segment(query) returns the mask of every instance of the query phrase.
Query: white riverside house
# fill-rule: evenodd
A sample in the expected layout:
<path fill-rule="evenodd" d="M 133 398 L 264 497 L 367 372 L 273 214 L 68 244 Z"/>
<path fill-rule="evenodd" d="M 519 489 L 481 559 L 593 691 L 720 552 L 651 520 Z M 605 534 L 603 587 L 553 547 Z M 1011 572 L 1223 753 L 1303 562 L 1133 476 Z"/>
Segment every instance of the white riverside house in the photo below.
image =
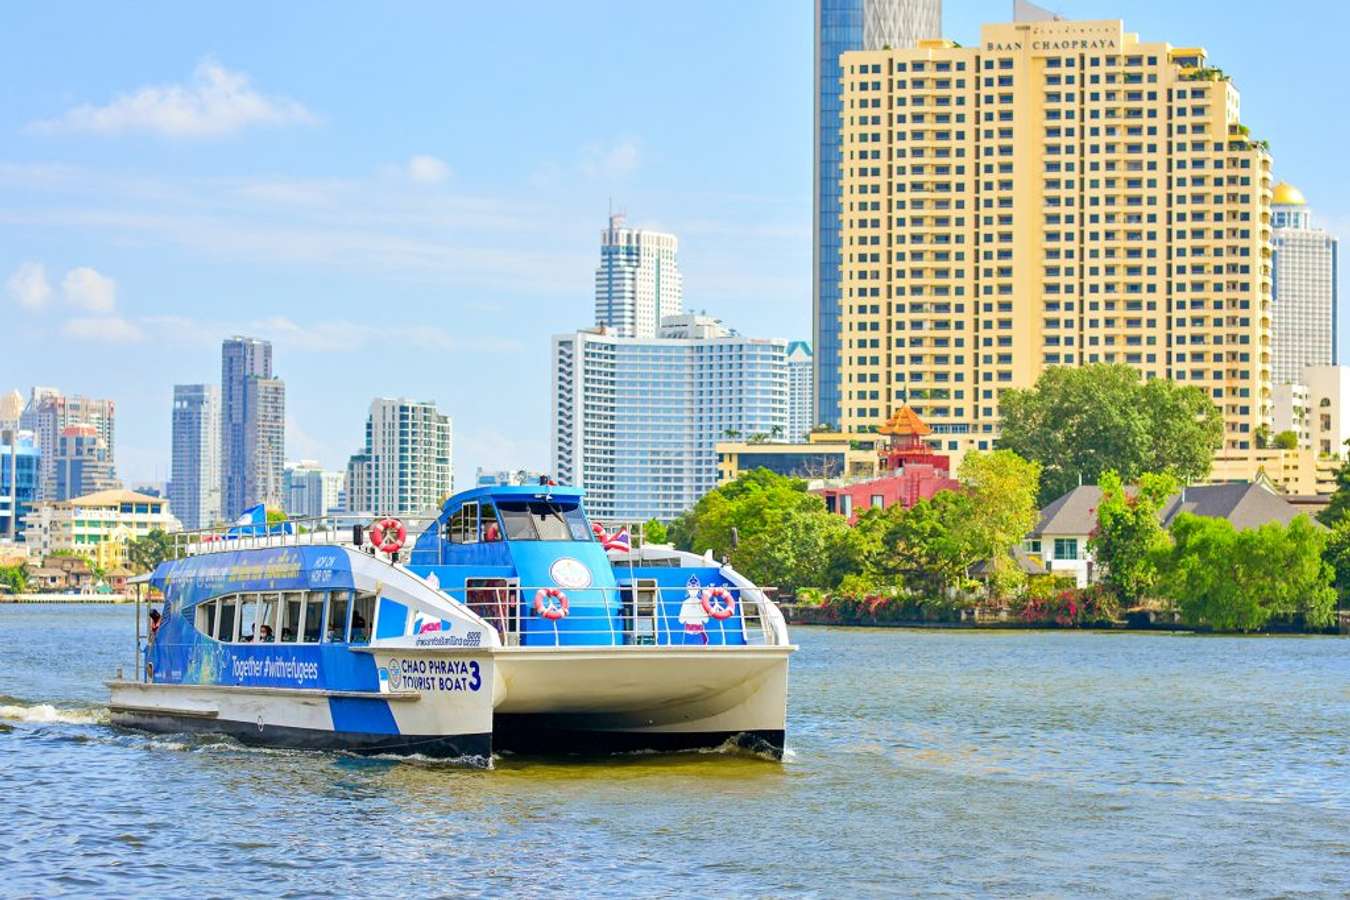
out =
<path fill-rule="evenodd" d="M 742 337 L 715 320 L 702 314 L 666 317 L 656 338 L 621 337 L 602 327 L 554 336 L 552 350 L 553 381 L 551 458 L 558 483 L 586 488 L 588 513 L 601 523 L 675 519 L 718 483 L 716 443 L 732 435 L 782 439 L 788 424 L 788 376 L 785 340 Z"/>
<path fill-rule="evenodd" d="M 1095 563 L 1089 550 L 1089 539 L 1097 526 L 1097 513 L 1103 491 L 1096 485 L 1083 485 L 1072 490 L 1053 501 L 1042 510 L 1040 520 L 1021 546 L 1026 553 L 1039 556 L 1051 574 L 1074 576 L 1078 586 L 1083 587 L 1096 580 Z M 1189 486 L 1167 499 L 1160 512 L 1161 525 L 1167 529 L 1180 513 L 1228 519 L 1239 530 L 1257 527 L 1272 521 L 1287 524 L 1304 512 L 1266 485 L 1258 482 Z M 1126 494 L 1133 494 L 1135 489 L 1127 486 Z"/>

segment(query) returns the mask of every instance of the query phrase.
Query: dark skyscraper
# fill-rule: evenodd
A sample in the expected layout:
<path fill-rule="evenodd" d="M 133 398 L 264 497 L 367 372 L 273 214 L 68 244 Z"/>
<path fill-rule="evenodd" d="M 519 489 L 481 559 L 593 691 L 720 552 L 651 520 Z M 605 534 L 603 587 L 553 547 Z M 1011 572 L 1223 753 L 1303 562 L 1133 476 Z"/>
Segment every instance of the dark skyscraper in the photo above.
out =
<path fill-rule="evenodd" d="M 272 377 L 272 350 L 270 342 L 237 336 L 224 341 L 222 347 L 221 420 L 221 502 L 223 519 L 231 522 L 250 506 L 260 503 L 281 507 L 283 501 L 285 388 L 282 380 Z"/>
<path fill-rule="evenodd" d="M 813 329 L 815 361 L 815 423 L 838 424 L 840 417 L 839 265 L 840 167 L 840 53 L 851 50 L 911 47 L 920 39 L 941 37 L 941 0 L 816 0 L 814 81 L 813 254 Z"/>

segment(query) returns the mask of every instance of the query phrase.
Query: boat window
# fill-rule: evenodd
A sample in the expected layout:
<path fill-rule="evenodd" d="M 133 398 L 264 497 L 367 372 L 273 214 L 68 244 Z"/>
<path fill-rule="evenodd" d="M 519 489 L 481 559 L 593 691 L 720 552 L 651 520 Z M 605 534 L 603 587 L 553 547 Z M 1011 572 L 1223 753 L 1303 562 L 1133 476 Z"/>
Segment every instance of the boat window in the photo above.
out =
<path fill-rule="evenodd" d="M 508 634 L 518 631 L 519 613 L 518 605 L 519 601 L 518 582 L 514 579 L 498 578 L 465 578 L 465 600 L 470 609 L 490 623 L 505 640 Z"/>
<path fill-rule="evenodd" d="M 530 501 L 502 501 L 497 506 L 505 524 L 508 540 L 573 541 L 590 541 L 592 536 L 579 506 L 563 507 L 554 502 L 543 499 Z"/>
<path fill-rule="evenodd" d="M 210 637 L 214 637 L 215 629 L 217 602 L 213 599 L 199 603 L 196 613 L 196 626 L 199 632 Z"/>
<path fill-rule="evenodd" d="M 369 642 L 374 613 L 376 596 L 372 593 L 358 592 L 353 606 L 350 635 L 350 643 L 357 644 L 364 644 Z"/>
<path fill-rule="evenodd" d="M 285 595 L 282 618 L 278 637 L 281 642 L 292 643 L 299 641 L 301 626 L 301 616 L 303 605 L 304 595 L 299 593 L 289 593 Z"/>
<path fill-rule="evenodd" d="M 334 591 L 331 595 L 329 605 L 328 624 L 324 641 L 340 643 L 345 642 L 350 595 L 350 591 Z"/>
<path fill-rule="evenodd" d="M 324 592 L 312 591 L 305 597 L 304 632 L 303 639 L 305 643 L 318 643 L 323 633 Z"/>
<path fill-rule="evenodd" d="M 261 594 L 257 642 L 275 642 L 277 638 L 277 615 L 280 604 L 280 595 L 275 593 Z"/>
<path fill-rule="evenodd" d="M 224 642 L 230 642 L 236 639 L 237 603 L 238 599 L 236 595 L 230 595 L 220 598 L 219 602 L 217 639 Z"/>
<path fill-rule="evenodd" d="M 257 594 L 244 595 L 240 606 L 238 640 L 242 642 L 252 642 L 256 636 L 258 607 Z"/>
<path fill-rule="evenodd" d="M 502 531 L 495 512 L 494 505 L 489 501 L 485 501 L 480 505 L 479 524 L 479 540 L 485 542 L 497 542 L 502 540 Z"/>
<path fill-rule="evenodd" d="M 451 543 L 461 544 L 468 543 L 478 542 L 479 513 L 479 505 L 475 500 L 464 504 L 448 519 L 446 527 L 446 539 Z"/>

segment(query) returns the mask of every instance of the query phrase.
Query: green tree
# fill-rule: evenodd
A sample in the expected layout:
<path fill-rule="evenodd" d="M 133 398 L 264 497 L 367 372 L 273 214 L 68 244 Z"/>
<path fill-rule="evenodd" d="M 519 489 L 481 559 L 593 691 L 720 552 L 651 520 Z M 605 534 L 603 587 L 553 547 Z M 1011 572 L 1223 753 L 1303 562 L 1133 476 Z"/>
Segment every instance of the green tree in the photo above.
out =
<path fill-rule="evenodd" d="M 988 561 L 991 582 L 1005 589 L 1011 588 L 1022 580 L 1022 573 L 1013 560 L 1011 552 L 1035 526 L 1038 519 L 1037 496 L 1041 467 L 1038 463 L 1027 460 L 1010 450 L 1002 449 L 989 452 L 972 451 L 966 454 L 958 471 L 958 476 L 971 502 L 966 507 L 968 518 L 964 526 L 976 562 Z"/>
<path fill-rule="evenodd" d="M 1135 605 L 1152 591 L 1157 579 L 1157 557 L 1166 549 L 1168 537 L 1160 523 L 1160 511 L 1169 496 L 1177 490 L 1177 480 L 1168 474 L 1146 473 L 1140 476 L 1138 492 L 1128 497 L 1120 477 L 1114 470 L 1106 470 L 1099 479 L 1102 495 L 1097 512 L 1097 527 L 1088 541 L 1097 564 L 1103 569 L 1101 580 L 1126 607 Z"/>
<path fill-rule="evenodd" d="M 288 515 L 284 510 L 272 508 L 273 509 L 266 509 L 266 524 L 272 524 L 279 523 L 288 521 Z"/>
<path fill-rule="evenodd" d="M 1330 528 L 1335 528 L 1350 517 L 1350 465 L 1343 465 L 1337 470 L 1336 481 L 1336 486 L 1331 496 L 1328 506 L 1317 514 L 1318 521 Z"/>
<path fill-rule="evenodd" d="M 799 509 L 769 509 L 764 526 L 745 538 L 731 554 L 731 564 L 753 582 L 795 592 L 799 587 L 835 585 L 842 576 L 835 569 L 835 561 L 843 555 L 843 548 L 849 542 L 851 530 L 845 518 L 823 511 L 808 511 Z"/>
<path fill-rule="evenodd" d="M 657 519 L 653 518 L 644 524 L 642 530 L 643 541 L 648 544 L 664 544 L 668 542 L 668 531 L 667 526 Z"/>
<path fill-rule="evenodd" d="M 15 593 L 22 593 L 26 591 L 28 586 L 28 574 L 26 565 L 21 563 L 12 566 L 0 567 L 0 583 L 7 586 Z"/>
<path fill-rule="evenodd" d="M 1333 583 L 1338 595 L 1338 607 L 1350 607 L 1350 521 L 1342 520 L 1329 531 L 1323 553 L 1323 557 L 1333 570 Z"/>
<path fill-rule="evenodd" d="M 1297 449 L 1298 445 L 1298 437 L 1295 431 L 1289 430 L 1285 430 L 1275 435 L 1272 443 L 1275 448 L 1285 450 Z"/>
<path fill-rule="evenodd" d="M 127 558 L 132 568 L 140 572 L 153 571 L 160 563 L 173 558 L 173 539 L 163 531 L 158 529 L 150 531 L 146 536 L 127 542 Z"/>
<path fill-rule="evenodd" d="M 1276 522 L 1238 532 L 1226 519 L 1199 517 L 1184 512 L 1172 525 L 1173 545 L 1158 556 L 1161 593 L 1175 604 L 1187 624 L 1223 630 L 1251 631 L 1263 627 L 1273 617 L 1301 616 L 1308 626 L 1321 627 L 1332 622 L 1335 599 L 1333 566 L 1322 558 L 1327 535 L 1303 515 L 1286 526 Z"/>
<path fill-rule="evenodd" d="M 1221 445 L 1223 430 L 1221 412 L 1201 389 L 1161 379 L 1145 381 L 1130 366 L 1094 364 L 1082 367 L 1053 367 L 1044 371 L 1032 389 L 1007 391 L 1001 400 L 1002 434 L 998 445 L 1042 465 L 1039 499 L 1042 506 L 1081 483 L 1095 483 L 1105 469 L 1114 469 L 1126 483 L 1135 481 L 1145 472 L 1170 471 L 1184 481 L 1201 480 L 1208 474 L 1213 451 Z"/>
<path fill-rule="evenodd" d="M 670 525 L 670 537 L 678 547 L 701 554 L 710 549 L 719 554 L 729 554 L 732 548 L 732 528 L 743 541 L 767 526 L 769 509 L 798 510 L 827 514 L 823 502 L 818 496 L 808 493 L 804 481 L 783 476 L 762 467 L 745 473 L 734 481 L 718 487 L 701 498 L 692 509 Z"/>
<path fill-rule="evenodd" d="M 926 588 L 930 597 L 943 598 L 950 589 L 965 586 L 969 569 L 982 558 L 979 543 L 967 525 L 973 517 L 973 498 L 965 491 L 943 491 L 897 514 L 893 525 L 887 533 L 883 558 L 886 570 L 901 575 L 907 584 Z"/>
<path fill-rule="evenodd" d="M 742 474 L 738 479 L 708 492 L 690 511 L 670 525 L 668 537 L 676 546 L 702 554 L 711 549 L 715 554 L 726 555 L 737 569 L 754 581 L 791 590 L 802 586 L 831 587 L 852 570 L 860 554 L 855 548 L 858 540 L 843 517 L 827 511 L 821 498 L 807 492 L 805 482 L 761 468 Z M 739 542 L 733 547 L 733 533 Z"/>

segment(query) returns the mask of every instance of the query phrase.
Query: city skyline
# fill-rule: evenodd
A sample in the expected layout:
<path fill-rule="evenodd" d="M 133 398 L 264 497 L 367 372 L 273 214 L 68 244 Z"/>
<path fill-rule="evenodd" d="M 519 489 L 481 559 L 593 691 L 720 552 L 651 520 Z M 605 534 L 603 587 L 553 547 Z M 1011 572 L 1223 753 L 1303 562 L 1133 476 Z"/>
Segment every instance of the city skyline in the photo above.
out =
<path fill-rule="evenodd" d="M 288 362 L 287 454 L 339 469 L 350 450 L 347 434 L 371 394 L 441 396 L 505 354 L 512 357 L 505 388 L 522 402 L 499 410 L 491 398 L 456 397 L 457 451 L 460 470 L 547 465 L 535 436 L 548 425 L 548 362 L 541 339 L 572 326 L 593 291 L 593 235 L 611 195 L 645 227 L 679 233 L 689 309 L 711 308 L 747 333 L 798 338 L 810 334 L 811 9 L 751 4 L 688 9 L 661 43 L 701 41 L 714 15 L 721 30 L 709 51 L 745 71 L 743 93 L 757 97 L 750 114 L 708 77 L 623 40 L 640 24 L 600 21 L 600 29 L 585 34 L 560 14 L 541 13 L 588 58 L 588 46 L 624 45 L 616 62 L 640 72 L 632 90 L 657 90 L 669 100 L 662 124 L 621 120 L 589 90 L 568 104 L 529 92 L 512 108 L 458 90 L 447 100 L 418 88 L 388 128 L 369 128 L 394 82 L 452 84 L 456 74 L 394 66 L 366 87 L 343 78 L 329 87 L 302 70 L 314 60 L 251 47 L 212 13 L 172 13 L 139 38 L 110 17 L 96 31 L 125 37 L 128 51 L 111 58 L 83 36 L 71 50 L 90 63 L 58 69 L 38 11 L 17 11 L 14 34 L 31 37 L 2 63 L 21 98 L 0 116 L 0 130 L 15 137 L 0 164 L 3 314 L 30 338 L 18 347 L 4 387 L 59 383 L 64 391 L 118 400 L 117 474 L 127 484 L 169 479 L 171 385 L 213 380 L 203 352 L 236 331 L 272 340 Z M 1056 10 L 1075 19 L 1125 17 L 1142 36 L 1203 45 L 1235 75 L 1253 132 L 1272 139 L 1275 178 L 1298 184 L 1333 235 L 1350 219 L 1350 191 L 1323 160 L 1348 126 L 1322 113 L 1334 99 L 1335 78 L 1307 77 L 1291 96 L 1281 80 L 1238 62 L 1297 42 L 1314 67 L 1327 67 L 1344 10 L 1330 4 L 1307 11 L 1323 25 L 1313 36 L 1276 17 L 1258 32 L 1226 20 L 1223 6 L 1076 2 Z M 178 84 L 203 103 L 186 132 L 157 119 L 130 119 L 116 98 Z M 982 23 L 1008 20 L 1008 3 L 943 3 L 944 35 L 969 44 Z M 315 222 L 371 201 L 383 197 L 358 229 L 322 230 Z M 210 119 L 240 96 L 261 98 L 270 116 L 260 120 Z M 402 348 L 399 366 L 348 391 L 349 373 Z M 415 50 L 423 40 L 394 22 L 374 30 L 383 45 L 406 36 Z M 567 56 L 553 81 L 585 85 L 579 61 Z M 268 22 L 280 34 L 311 25 L 309 16 L 281 14 Z M 542 128 L 554 136 L 552 156 L 519 135 Z M 465 143 L 451 120 L 481 129 L 493 139 Z M 143 364 L 109 369 L 96 361 L 130 352 Z M 354 30 L 338 11 L 318 28 Z M 463 65 L 480 66 L 489 49 L 470 48 Z M 708 151 L 730 145 L 739 149 L 710 166 Z M 181 37 L 172 54 L 159 49 L 166 33 Z M 399 296 L 397 319 L 385 314 L 390 291 Z M 463 11 L 455 28 L 473 27 L 472 12 Z M 407 223 L 397 229 L 371 224 L 377 218 Z M 532 85 L 533 73 L 510 74 Z"/>

